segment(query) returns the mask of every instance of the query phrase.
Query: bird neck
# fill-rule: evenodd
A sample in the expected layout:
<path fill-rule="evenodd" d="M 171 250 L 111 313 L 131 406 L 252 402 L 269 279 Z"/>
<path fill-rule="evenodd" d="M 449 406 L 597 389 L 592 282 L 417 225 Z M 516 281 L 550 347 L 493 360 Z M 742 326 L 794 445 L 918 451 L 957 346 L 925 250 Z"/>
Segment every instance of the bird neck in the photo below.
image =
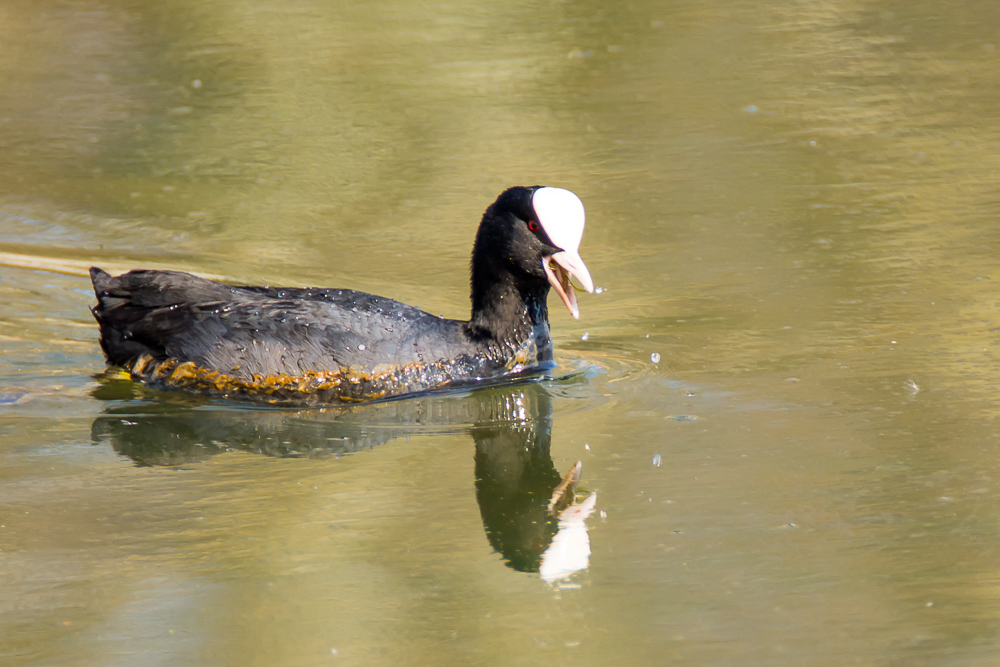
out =
<path fill-rule="evenodd" d="M 539 356 L 551 358 L 551 341 L 549 335 L 548 316 L 546 299 L 549 288 L 547 284 L 540 286 L 523 286 L 508 271 L 496 266 L 483 269 L 474 262 L 472 277 L 472 311 L 467 331 L 473 339 L 486 344 L 494 351 L 505 357 L 515 354 L 533 339 L 538 348 Z"/>

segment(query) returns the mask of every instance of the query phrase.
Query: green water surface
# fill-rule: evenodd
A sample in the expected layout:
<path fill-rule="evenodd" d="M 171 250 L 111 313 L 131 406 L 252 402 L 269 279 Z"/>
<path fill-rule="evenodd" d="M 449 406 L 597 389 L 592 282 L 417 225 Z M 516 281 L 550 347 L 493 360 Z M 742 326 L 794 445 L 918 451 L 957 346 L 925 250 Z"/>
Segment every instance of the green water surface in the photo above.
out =
<path fill-rule="evenodd" d="M 5 0 L 0 6 L 0 663 L 7 665 L 996 665 L 1000 661 L 1000 17 L 996 0 L 693 2 L 259 2 L 251 0 Z M 479 215 L 501 190 L 512 184 L 565 186 L 583 198 L 589 221 L 580 251 L 602 293 L 582 296 L 579 322 L 551 300 L 559 369 L 541 382 L 338 410 L 265 410 L 148 391 L 104 376 L 86 269 L 171 268 L 242 283 L 351 287 L 391 297 L 448 317 L 468 316 L 468 256 Z M 545 507 L 554 484 L 579 459 L 584 465 L 576 501 L 597 492 L 595 511 L 581 526 L 591 552 L 587 566 L 557 580 L 538 573 L 559 524 Z"/>

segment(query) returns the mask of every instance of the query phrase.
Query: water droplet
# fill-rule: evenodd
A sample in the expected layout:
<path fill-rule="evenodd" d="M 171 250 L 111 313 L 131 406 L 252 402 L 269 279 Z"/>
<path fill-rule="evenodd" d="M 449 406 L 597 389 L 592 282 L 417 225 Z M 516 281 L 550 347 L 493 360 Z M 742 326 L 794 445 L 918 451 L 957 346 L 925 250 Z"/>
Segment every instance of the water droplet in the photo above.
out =
<path fill-rule="evenodd" d="M 662 463 L 662 459 L 660 454 L 657 454 L 653 457 L 652 462 L 653 466 L 658 467 L 660 467 Z"/>
<path fill-rule="evenodd" d="M 661 356 L 659 353 L 653 352 L 650 356 L 650 361 L 654 364 L 658 364 L 661 360 Z"/>
<path fill-rule="evenodd" d="M 359 344 L 358 346 L 358 350 L 361 351 L 362 351 L 366 350 L 366 346 L 363 344 Z"/>
<path fill-rule="evenodd" d="M 589 332 L 585 332 L 581 337 L 581 341 L 587 341 L 589 338 Z"/>

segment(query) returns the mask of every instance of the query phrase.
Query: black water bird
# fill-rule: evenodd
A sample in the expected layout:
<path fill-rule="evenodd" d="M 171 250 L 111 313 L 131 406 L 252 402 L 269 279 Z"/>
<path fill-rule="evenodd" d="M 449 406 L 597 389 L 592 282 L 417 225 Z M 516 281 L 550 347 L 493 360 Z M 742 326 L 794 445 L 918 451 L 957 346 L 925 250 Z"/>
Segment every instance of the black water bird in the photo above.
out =
<path fill-rule="evenodd" d="M 348 289 L 282 288 L 226 285 L 181 272 L 138 270 L 114 277 L 96 267 L 90 269 L 98 304 L 92 311 L 100 326 L 101 344 L 109 364 L 125 368 L 134 379 L 159 388 L 176 388 L 210 395 L 267 402 L 316 404 L 370 400 L 500 379 L 553 366 L 553 352 L 546 299 L 551 286 L 575 318 L 580 315 L 571 277 L 590 293 L 594 283 L 578 252 L 585 221 L 583 203 L 569 190 L 537 186 L 508 188 L 485 212 L 476 234 L 471 263 L 471 316 L 469 321 L 445 319 L 390 299 Z"/>

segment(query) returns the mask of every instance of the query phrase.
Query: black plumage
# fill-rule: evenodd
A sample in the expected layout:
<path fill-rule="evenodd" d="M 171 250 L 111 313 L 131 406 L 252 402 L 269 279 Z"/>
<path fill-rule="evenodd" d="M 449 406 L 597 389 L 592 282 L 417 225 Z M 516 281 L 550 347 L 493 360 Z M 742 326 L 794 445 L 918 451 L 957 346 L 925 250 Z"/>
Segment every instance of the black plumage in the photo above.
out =
<path fill-rule="evenodd" d="M 180 272 L 139 270 L 114 277 L 95 267 L 90 270 L 99 305 L 92 309 L 101 329 L 101 344 L 109 363 L 127 369 L 135 379 L 160 387 L 180 388 L 208 394 L 273 402 L 320 403 L 381 398 L 499 378 L 550 366 L 553 358 L 546 299 L 551 284 L 572 292 L 566 271 L 552 261 L 577 250 L 555 246 L 549 236 L 553 226 L 567 223 L 539 220 L 536 192 L 555 189 L 514 187 L 504 192 L 486 211 L 478 229 L 472 255 L 472 313 L 469 321 L 445 319 L 390 299 L 348 289 L 281 288 L 225 285 Z"/>

